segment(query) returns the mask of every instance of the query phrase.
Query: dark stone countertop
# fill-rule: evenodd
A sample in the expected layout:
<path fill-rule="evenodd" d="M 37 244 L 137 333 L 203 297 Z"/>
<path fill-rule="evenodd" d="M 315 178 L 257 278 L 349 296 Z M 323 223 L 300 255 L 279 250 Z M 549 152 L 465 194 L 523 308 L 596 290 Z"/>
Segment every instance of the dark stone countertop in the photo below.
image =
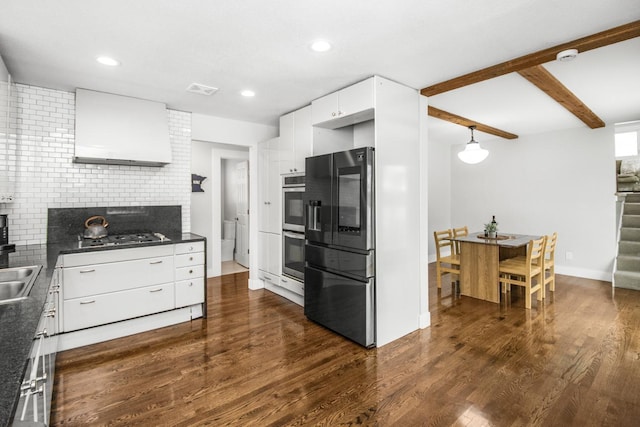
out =
<path fill-rule="evenodd" d="M 33 341 L 40 318 L 58 256 L 64 254 L 109 250 L 116 250 L 125 248 L 171 244 L 193 241 L 205 241 L 204 237 L 191 233 L 183 233 L 169 236 L 170 241 L 131 245 L 111 246 L 99 248 L 79 248 L 77 239 L 49 245 L 41 244 L 34 245 L 16 246 L 15 252 L 6 255 L 7 263 L 2 268 L 41 265 L 43 266 L 27 299 L 10 303 L 0 304 L 0 426 L 8 426 L 12 419 L 14 410 L 19 398 L 19 391 Z"/>

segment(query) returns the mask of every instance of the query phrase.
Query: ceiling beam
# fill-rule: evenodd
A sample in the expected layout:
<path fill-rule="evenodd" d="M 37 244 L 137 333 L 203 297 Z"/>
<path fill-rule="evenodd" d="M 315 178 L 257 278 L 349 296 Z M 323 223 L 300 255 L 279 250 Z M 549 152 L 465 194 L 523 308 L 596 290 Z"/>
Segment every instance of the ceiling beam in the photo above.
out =
<path fill-rule="evenodd" d="M 630 39 L 640 37 L 640 20 L 568 42 L 505 62 L 470 73 L 421 89 L 421 94 L 425 96 L 432 96 L 469 85 L 514 72 L 523 70 L 555 60 L 558 52 L 568 49 L 577 49 L 580 53 Z"/>
<path fill-rule="evenodd" d="M 588 107 L 574 94 L 548 71 L 543 66 L 539 65 L 518 71 L 520 75 L 536 86 L 568 110 L 592 129 L 604 127 L 605 123 Z"/>
<path fill-rule="evenodd" d="M 476 126 L 476 130 L 479 131 L 497 136 L 508 139 L 514 139 L 518 138 L 518 135 L 507 132 L 457 115 L 439 109 L 432 106 L 428 106 L 428 115 L 436 118 L 454 123 L 463 126 L 468 127 L 473 125 Z"/>

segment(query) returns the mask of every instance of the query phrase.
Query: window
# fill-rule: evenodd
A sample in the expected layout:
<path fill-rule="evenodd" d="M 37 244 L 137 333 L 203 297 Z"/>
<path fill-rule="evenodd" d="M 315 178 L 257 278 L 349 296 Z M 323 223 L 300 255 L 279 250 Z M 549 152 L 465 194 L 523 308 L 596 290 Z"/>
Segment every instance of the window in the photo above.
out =
<path fill-rule="evenodd" d="M 632 156 L 636 156 L 638 153 L 638 134 L 637 130 L 632 132 L 624 132 L 615 134 L 615 156 L 616 158 Z"/>

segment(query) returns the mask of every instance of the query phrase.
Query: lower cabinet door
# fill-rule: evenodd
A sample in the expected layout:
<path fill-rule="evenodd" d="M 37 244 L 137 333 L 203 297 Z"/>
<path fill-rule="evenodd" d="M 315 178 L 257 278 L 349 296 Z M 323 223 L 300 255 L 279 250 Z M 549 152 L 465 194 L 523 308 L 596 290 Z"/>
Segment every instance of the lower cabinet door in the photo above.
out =
<path fill-rule="evenodd" d="M 281 277 L 280 282 L 280 286 L 285 288 L 299 295 L 304 296 L 304 284 L 296 280 L 290 279 L 285 277 Z"/>
<path fill-rule="evenodd" d="M 191 280 L 186 280 L 175 283 L 175 296 L 176 308 L 184 307 L 190 305 L 199 304 L 204 302 L 204 278 L 198 278 Z"/>
<path fill-rule="evenodd" d="M 72 331 L 142 316 L 175 308 L 174 287 L 173 283 L 158 285 L 111 293 L 84 297 L 64 301 L 64 332 Z"/>

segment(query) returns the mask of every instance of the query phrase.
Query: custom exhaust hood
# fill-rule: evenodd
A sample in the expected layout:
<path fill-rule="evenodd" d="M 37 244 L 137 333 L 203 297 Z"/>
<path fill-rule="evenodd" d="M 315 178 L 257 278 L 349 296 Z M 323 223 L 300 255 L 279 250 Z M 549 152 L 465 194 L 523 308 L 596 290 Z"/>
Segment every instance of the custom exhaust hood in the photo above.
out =
<path fill-rule="evenodd" d="M 73 161 L 77 163 L 158 166 L 163 166 L 171 162 L 171 148 L 168 125 L 168 116 L 165 104 L 146 100 L 77 88 L 76 93 L 75 150 Z"/>

